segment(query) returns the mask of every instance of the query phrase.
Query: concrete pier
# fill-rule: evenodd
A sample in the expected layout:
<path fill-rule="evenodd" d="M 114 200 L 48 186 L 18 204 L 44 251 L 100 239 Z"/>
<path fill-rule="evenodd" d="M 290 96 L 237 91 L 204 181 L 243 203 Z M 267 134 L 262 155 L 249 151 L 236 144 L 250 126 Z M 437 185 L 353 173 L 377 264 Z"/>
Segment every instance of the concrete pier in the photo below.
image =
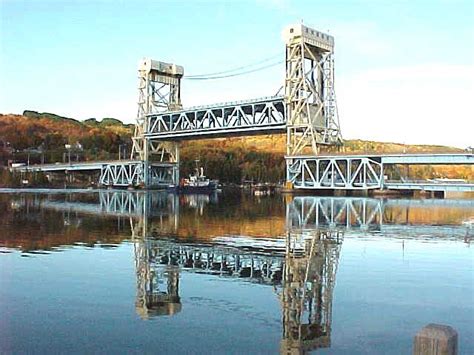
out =
<path fill-rule="evenodd" d="M 458 355 L 458 333 L 450 326 L 431 323 L 420 330 L 416 335 L 414 339 L 413 355 Z"/>

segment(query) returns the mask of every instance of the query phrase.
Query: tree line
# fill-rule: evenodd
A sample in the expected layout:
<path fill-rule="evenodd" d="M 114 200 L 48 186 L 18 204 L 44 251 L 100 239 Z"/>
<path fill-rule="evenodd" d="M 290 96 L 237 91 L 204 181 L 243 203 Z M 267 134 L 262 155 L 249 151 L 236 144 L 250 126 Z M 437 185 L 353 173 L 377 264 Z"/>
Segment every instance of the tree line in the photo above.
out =
<path fill-rule="evenodd" d="M 69 158 L 73 161 L 111 160 L 130 156 L 133 125 L 127 125 L 118 120 L 111 118 L 98 119 L 93 118 L 82 121 L 49 113 L 40 113 L 33 111 L 25 111 L 23 115 L 0 115 L 0 166 L 6 167 L 11 161 L 34 164 L 62 162 Z M 194 171 L 196 164 L 203 167 L 207 176 L 225 183 L 239 183 L 246 181 L 257 183 L 277 183 L 285 180 L 285 135 L 269 135 L 264 136 L 196 141 L 185 141 L 180 143 L 180 175 L 185 177 Z M 412 146 L 393 143 L 374 142 L 358 140 L 345 141 L 345 152 L 370 153 L 460 152 L 460 149 L 437 146 Z M 439 167 L 422 166 L 410 168 L 409 174 L 416 179 L 439 177 L 474 179 L 474 170 L 471 166 L 461 167 Z M 3 172 L 0 176 L 0 186 L 18 183 L 18 177 L 11 176 L 9 172 Z"/>

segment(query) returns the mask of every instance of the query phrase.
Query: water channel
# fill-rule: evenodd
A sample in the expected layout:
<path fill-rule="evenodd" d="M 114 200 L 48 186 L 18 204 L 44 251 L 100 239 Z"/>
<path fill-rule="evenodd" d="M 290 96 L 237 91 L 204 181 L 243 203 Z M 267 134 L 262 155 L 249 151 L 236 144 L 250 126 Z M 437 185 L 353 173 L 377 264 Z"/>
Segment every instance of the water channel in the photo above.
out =
<path fill-rule="evenodd" d="M 474 199 L 390 199 L 276 195 L 257 197 L 238 192 L 207 195 L 175 195 L 164 192 L 124 191 L 100 191 L 4 190 L 0 195 L 0 352 L 29 353 L 221 353 L 411 354 L 415 333 L 428 323 L 448 324 L 459 333 L 459 354 L 474 354 Z"/>

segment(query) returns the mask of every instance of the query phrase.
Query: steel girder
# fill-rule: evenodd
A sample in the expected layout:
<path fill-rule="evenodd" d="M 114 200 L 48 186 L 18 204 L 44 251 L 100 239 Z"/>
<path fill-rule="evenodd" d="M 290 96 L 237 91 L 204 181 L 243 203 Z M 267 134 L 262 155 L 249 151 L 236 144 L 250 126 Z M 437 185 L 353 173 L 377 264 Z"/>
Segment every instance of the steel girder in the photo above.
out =
<path fill-rule="evenodd" d="M 287 157 L 287 179 L 293 184 L 295 188 L 304 189 L 332 189 L 353 190 L 380 189 L 383 185 L 383 165 L 379 162 L 373 159 L 365 157 L 340 157 L 336 156 L 330 157 Z"/>
<path fill-rule="evenodd" d="M 177 182 L 179 178 L 179 167 L 178 163 L 162 165 L 158 163 L 148 165 L 149 173 L 149 177 L 148 186 L 152 187 L 155 186 L 168 186 Z"/>
<path fill-rule="evenodd" d="M 248 101 L 225 103 L 208 106 L 195 107 L 173 112 L 166 112 L 147 116 L 147 126 L 149 128 L 145 135 L 148 139 L 184 139 L 194 137 L 216 137 L 220 135 L 231 135 L 235 133 L 239 133 L 249 135 L 263 133 L 266 131 L 284 131 L 286 122 L 283 97 L 269 97 L 260 99 Z"/>
<path fill-rule="evenodd" d="M 112 164 L 108 164 L 103 167 L 99 180 L 99 185 L 110 186 L 138 186 L 144 182 L 144 167 L 143 163 L 139 162 L 132 162 L 134 163 Z"/>

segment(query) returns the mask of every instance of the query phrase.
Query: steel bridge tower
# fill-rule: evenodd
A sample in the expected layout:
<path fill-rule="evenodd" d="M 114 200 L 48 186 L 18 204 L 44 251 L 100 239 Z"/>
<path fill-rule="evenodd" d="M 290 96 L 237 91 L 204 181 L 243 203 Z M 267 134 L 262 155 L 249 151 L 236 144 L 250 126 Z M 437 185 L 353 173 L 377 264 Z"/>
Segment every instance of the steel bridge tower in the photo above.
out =
<path fill-rule="evenodd" d="M 331 36 L 300 24 L 287 26 L 282 33 L 286 46 L 286 71 L 284 87 L 287 123 L 287 181 L 291 175 L 291 171 L 295 156 L 312 154 L 317 156 L 321 146 L 342 146 L 343 142 L 339 122 L 334 85 L 334 38 Z"/>
<path fill-rule="evenodd" d="M 176 184 L 179 179 L 179 143 L 175 141 L 160 141 L 152 140 L 146 137 L 150 127 L 149 115 L 164 112 L 180 110 L 182 107 L 180 95 L 181 89 L 181 79 L 184 74 L 184 70 L 182 66 L 153 60 L 145 58 L 139 63 L 138 74 L 139 81 L 138 90 L 139 92 L 137 116 L 134 135 L 132 139 L 133 146 L 132 147 L 131 159 L 138 159 L 142 161 L 144 166 L 144 183 L 146 187 L 153 185 L 153 179 L 163 179 L 163 170 L 159 165 L 152 165 L 151 162 L 170 163 L 172 167 L 168 164 L 168 174 L 171 181 Z"/>
<path fill-rule="evenodd" d="M 342 138 L 339 123 L 334 86 L 334 38 L 328 35 L 302 25 L 292 25 L 284 29 L 283 34 L 286 46 L 285 100 L 287 112 L 287 155 L 292 156 L 303 153 L 307 147 L 311 147 L 312 153 L 317 154 L 321 145 L 342 145 Z"/>

